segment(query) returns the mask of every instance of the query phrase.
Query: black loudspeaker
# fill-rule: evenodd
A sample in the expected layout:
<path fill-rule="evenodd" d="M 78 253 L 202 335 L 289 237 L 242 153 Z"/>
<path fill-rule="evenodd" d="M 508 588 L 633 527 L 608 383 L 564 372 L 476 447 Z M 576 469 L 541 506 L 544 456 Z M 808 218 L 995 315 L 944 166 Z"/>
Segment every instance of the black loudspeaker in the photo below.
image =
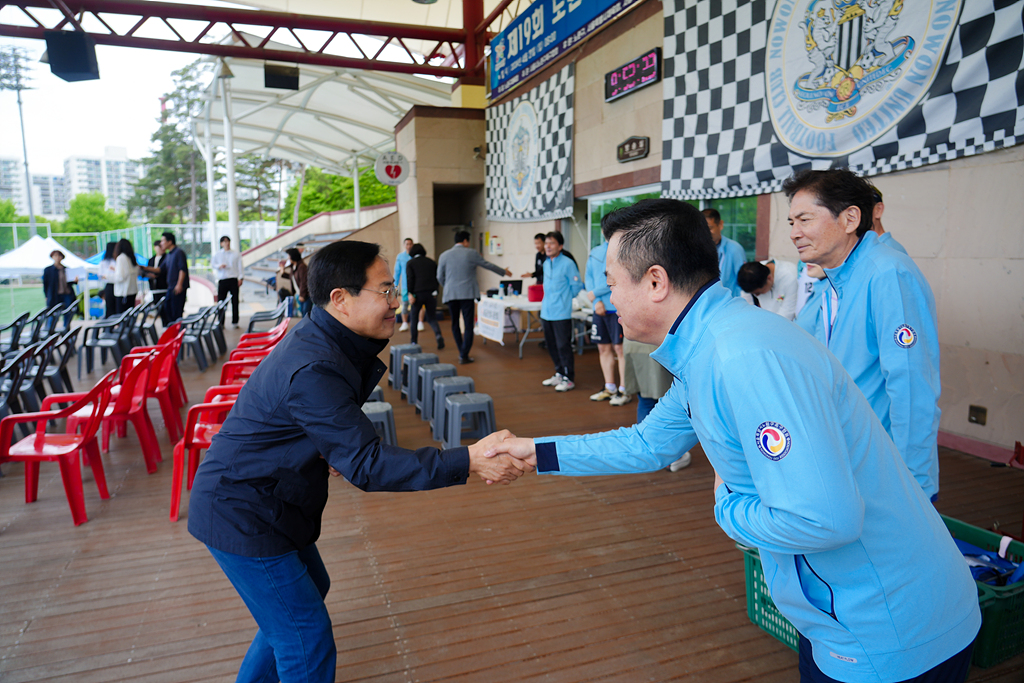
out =
<path fill-rule="evenodd" d="M 265 83 L 266 88 L 297 90 L 299 89 L 299 77 L 300 71 L 298 66 L 291 66 L 265 63 L 264 67 Z"/>
<path fill-rule="evenodd" d="M 94 42 L 92 38 L 83 32 L 73 31 L 45 31 L 44 36 L 47 47 L 48 62 L 52 73 L 66 81 L 71 82 L 75 81 L 99 79 L 99 74 Z"/>

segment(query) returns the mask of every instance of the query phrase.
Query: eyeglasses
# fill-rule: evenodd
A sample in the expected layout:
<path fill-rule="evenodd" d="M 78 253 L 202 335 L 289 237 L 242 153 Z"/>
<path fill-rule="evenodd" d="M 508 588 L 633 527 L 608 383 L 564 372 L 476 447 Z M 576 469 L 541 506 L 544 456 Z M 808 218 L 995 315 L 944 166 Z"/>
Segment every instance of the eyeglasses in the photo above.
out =
<path fill-rule="evenodd" d="M 394 286 L 382 291 L 359 287 L 360 291 L 369 291 L 384 295 L 389 305 L 399 298 L 400 292 L 398 285 L 392 285 Z"/>

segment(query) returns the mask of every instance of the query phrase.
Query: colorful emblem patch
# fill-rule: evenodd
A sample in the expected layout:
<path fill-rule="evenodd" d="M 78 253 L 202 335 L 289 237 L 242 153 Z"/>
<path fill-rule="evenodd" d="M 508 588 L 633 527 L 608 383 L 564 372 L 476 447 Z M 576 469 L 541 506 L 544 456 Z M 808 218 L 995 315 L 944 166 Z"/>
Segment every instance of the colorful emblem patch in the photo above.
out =
<path fill-rule="evenodd" d="M 757 448 L 769 459 L 775 461 L 780 460 L 788 454 L 792 444 L 792 439 L 787 429 L 779 423 L 766 421 L 759 426 L 756 433 Z"/>
<path fill-rule="evenodd" d="M 913 328 L 905 324 L 897 328 L 894 337 L 896 343 L 900 348 L 908 349 L 914 346 L 917 341 L 917 335 Z"/>

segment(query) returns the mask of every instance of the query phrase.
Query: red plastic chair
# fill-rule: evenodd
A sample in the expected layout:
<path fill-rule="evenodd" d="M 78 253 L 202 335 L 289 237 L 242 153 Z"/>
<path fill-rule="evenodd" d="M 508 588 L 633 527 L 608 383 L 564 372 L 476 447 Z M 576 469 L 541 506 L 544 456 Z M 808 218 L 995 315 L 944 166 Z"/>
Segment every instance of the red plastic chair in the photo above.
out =
<path fill-rule="evenodd" d="M 0 462 L 25 462 L 25 493 L 26 503 L 34 502 L 38 495 L 39 463 L 45 461 L 58 461 L 74 524 L 78 526 L 88 520 L 85 507 L 79 452 L 83 453 L 92 469 L 100 497 L 107 500 L 109 496 L 99 448 L 95 438 L 105 410 L 110 400 L 110 390 L 116 380 L 117 370 L 113 370 L 101 379 L 90 391 L 67 407 L 59 410 L 47 410 L 52 404 L 67 401 L 66 395 L 56 394 L 47 397 L 43 403 L 44 411 L 11 415 L 0 420 Z M 47 420 L 66 418 L 88 406 L 92 405 L 91 413 L 80 434 L 46 434 Z M 36 422 L 36 433 L 11 445 L 15 424 Z"/>
<path fill-rule="evenodd" d="M 254 359 L 262 359 L 269 355 L 274 347 L 263 349 L 236 349 L 231 352 L 228 360 L 232 361 Z"/>
<path fill-rule="evenodd" d="M 262 358 L 237 361 L 228 361 L 223 364 L 219 385 L 244 384 L 262 360 Z"/>
<path fill-rule="evenodd" d="M 203 403 L 192 406 L 188 411 L 184 437 L 174 447 L 171 501 L 170 506 L 170 521 L 174 522 L 178 521 L 182 490 L 182 481 L 185 475 L 186 465 L 186 450 L 188 455 L 186 489 L 191 490 L 199 463 L 200 450 L 209 448 L 213 438 L 220 430 L 223 423 L 234 404 L 237 394 L 243 385 L 212 386 L 207 392 L 207 400 Z"/>
<path fill-rule="evenodd" d="M 109 452 L 110 435 L 112 428 L 116 428 L 119 437 L 123 438 L 127 436 L 126 422 L 132 422 L 139 439 L 147 471 L 150 475 L 157 471 L 157 464 L 162 458 L 154 427 L 146 409 L 148 380 L 155 351 L 142 354 L 130 354 L 122 360 L 118 390 L 105 410 L 102 422 L 102 448 L 104 452 Z M 70 434 L 75 433 L 80 425 L 87 421 L 89 416 L 89 409 L 82 409 L 68 417 L 66 431 Z M 77 400 L 82 394 L 67 395 Z"/>
<path fill-rule="evenodd" d="M 289 319 L 285 318 L 277 325 L 269 330 L 261 332 L 246 333 L 241 335 L 238 344 L 235 348 L 251 345 L 264 343 L 284 337 L 289 328 Z"/>
<path fill-rule="evenodd" d="M 159 403 L 162 417 L 170 439 L 174 443 L 184 434 L 184 427 L 181 420 L 180 409 L 187 400 L 182 384 L 179 388 L 180 377 L 177 373 L 177 355 L 180 348 L 180 337 L 165 344 L 152 347 L 136 347 L 134 353 L 150 351 L 155 352 L 152 362 L 146 392 L 147 399 L 156 398 Z"/>

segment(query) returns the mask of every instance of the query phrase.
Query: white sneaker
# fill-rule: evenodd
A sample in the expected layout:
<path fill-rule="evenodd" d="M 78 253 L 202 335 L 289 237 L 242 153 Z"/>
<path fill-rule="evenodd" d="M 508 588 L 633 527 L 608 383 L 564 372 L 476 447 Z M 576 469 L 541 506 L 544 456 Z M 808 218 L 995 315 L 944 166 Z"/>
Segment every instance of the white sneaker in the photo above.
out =
<path fill-rule="evenodd" d="M 575 383 L 563 377 L 561 382 L 555 387 L 556 391 L 561 392 L 566 392 L 575 389 Z"/>
<path fill-rule="evenodd" d="M 556 374 L 549 378 L 542 381 L 543 386 L 556 386 L 560 384 L 562 380 L 561 374 L 556 373 Z"/>
<path fill-rule="evenodd" d="M 417 330 L 420 331 L 424 331 L 425 329 L 424 323 L 422 322 L 418 322 L 417 326 Z"/>
<path fill-rule="evenodd" d="M 399 330 L 401 332 L 409 330 L 409 325 L 407 322 L 403 322 L 400 327 Z"/>
<path fill-rule="evenodd" d="M 687 451 L 678 459 L 670 464 L 668 468 L 670 472 L 676 472 L 687 467 L 691 464 L 691 455 L 689 451 Z"/>
<path fill-rule="evenodd" d="M 590 396 L 590 401 L 604 401 L 609 399 L 617 395 L 613 392 L 611 392 L 606 389 L 602 389 L 601 391 Z"/>
<path fill-rule="evenodd" d="M 610 405 L 615 406 L 620 406 L 624 405 L 628 403 L 632 400 L 632 395 L 627 393 L 621 392 L 617 392 L 609 401 Z"/>

